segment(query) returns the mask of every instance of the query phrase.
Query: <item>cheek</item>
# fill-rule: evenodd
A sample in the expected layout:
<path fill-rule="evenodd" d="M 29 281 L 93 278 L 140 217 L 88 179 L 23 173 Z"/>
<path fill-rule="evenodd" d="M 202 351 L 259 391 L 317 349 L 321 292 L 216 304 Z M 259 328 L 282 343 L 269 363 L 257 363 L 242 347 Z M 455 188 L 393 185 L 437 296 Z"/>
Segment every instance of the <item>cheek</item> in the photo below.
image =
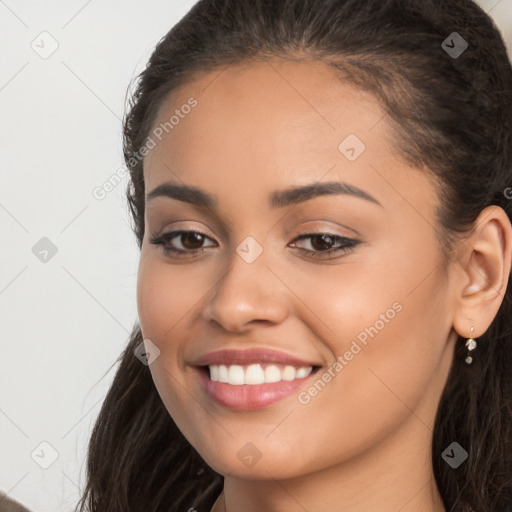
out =
<path fill-rule="evenodd" d="M 448 299 L 448 286 L 442 274 L 435 241 L 422 239 L 419 235 L 401 243 L 398 237 L 393 238 L 393 246 L 383 247 L 379 253 L 350 264 L 318 269 L 305 275 L 301 282 L 297 279 L 292 287 L 315 314 L 308 313 L 305 307 L 297 313 L 304 319 L 308 315 L 310 326 L 329 348 L 332 359 L 332 373 L 336 376 L 328 386 L 337 391 L 346 411 L 361 411 L 362 401 L 373 406 L 365 412 L 375 421 L 386 416 L 380 415 L 382 407 L 397 407 L 407 411 L 404 402 L 413 408 L 421 398 L 444 354 L 451 326 Z M 398 254 L 406 254 L 408 258 L 400 258 Z M 329 410 L 328 399 L 324 405 Z"/>
<path fill-rule="evenodd" d="M 450 331 L 449 310 L 446 298 L 446 287 L 439 268 L 435 271 L 437 254 L 431 249 L 422 246 L 422 257 L 414 258 L 415 249 L 409 249 L 407 261 L 398 261 L 391 252 L 389 256 L 380 253 L 379 264 L 359 265 L 339 269 L 338 275 L 331 270 L 331 276 L 310 275 L 303 283 L 301 292 L 294 288 L 314 311 L 316 315 L 309 314 L 308 320 L 318 334 L 325 333 L 327 325 L 329 334 L 323 339 L 333 357 L 332 362 L 298 398 L 301 405 L 294 410 L 295 427 L 286 423 L 279 427 L 279 440 L 292 457 L 296 445 L 302 446 L 302 458 L 320 467 L 328 462 L 335 462 L 360 452 L 388 434 L 414 414 L 413 420 L 428 425 L 437 406 L 438 396 L 443 387 L 445 375 L 437 370 L 446 347 L 445 342 Z M 309 429 L 302 427 L 315 417 L 315 424 L 322 425 L 322 440 L 316 440 Z M 306 319 L 306 308 L 298 314 Z M 323 444 L 328 438 L 329 454 Z"/>
<path fill-rule="evenodd" d="M 192 312 L 193 306 L 197 303 L 204 291 L 201 285 L 202 281 L 195 279 L 189 271 L 181 270 L 179 265 L 171 265 L 153 255 L 142 254 L 140 260 L 137 281 L 137 308 L 143 337 L 158 340 L 163 340 L 173 336 L 173 332 L 179 331 L 180 327 L 178 322 Z"/>
<path fill-rule="evenodd" d="M 139 264 L 137 283 L 137 305 L 140 327 L 144 339 L 148 339 L 158 347 L 160 354 L 149 367 L 156 386 L 168 410 L 175 419 L 180 416 L 189 397 L 184 390 L 187 341 L 193 328 L 197 323 L 201 309 L 201 298 L 208 288 L 204 276 L 198 276 L 184 265 L 171 265 L 160 257 L 154 254 L 145 253 L 143 248 Z"/>
<path fill-rule="evenodd" d="M 183 326 L 186 322 L 192 306 L 197 301 L 200 294 L 194 292 L 194 285 L 190 277 L 186 278 L 186 272 L 176 272 L 176 266 L 172 266 L 153 255 L 141 254 L 137 282 L 137 305 L 140 327 L 144 339 L 149 340 L 157 346 L 160 352 L 157 358 L 149 366 L 155 385 L 168 410 L 173 417 L 177 406 L 174 395 L 182 379 L 183 355 L 183 346 L 175 340 L 183 339 Z"/>

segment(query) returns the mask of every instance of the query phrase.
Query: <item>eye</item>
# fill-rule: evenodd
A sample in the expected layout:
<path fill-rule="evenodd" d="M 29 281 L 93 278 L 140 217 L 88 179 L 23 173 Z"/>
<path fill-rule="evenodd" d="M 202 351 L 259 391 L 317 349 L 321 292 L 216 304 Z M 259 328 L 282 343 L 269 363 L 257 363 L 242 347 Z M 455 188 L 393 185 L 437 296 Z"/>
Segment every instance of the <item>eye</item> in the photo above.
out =
<path fill-rule="evenodd" d="M 204 252 L 207 247 L 203 246 L 204 242 L 212 239 L 203 233 L 197 231 L 177 230 L 166 233 L 154 235 L 149 242 L 155 245 L 161 245 L 165 254 L 170 257 L 181 257 L 192 256 L 200 252 Z M 338 254 L 348 252 L 354 249 L 360 242 L 351 238 L 325 233 L 313 233 L 299 236 L 289 245 L 292 247 L 297 247 L 297 242 L 304 240 L 309 240 L 309 244 L 313 249 L 299 248 L 302 253 L 314 258 L 319 258 L 329 259 Z M 181 247 L 175 247 L 175 240 L 176 240 Z M 211 247 L 217 245 L 214 243 Z"/>
<path fill-rule="evenodd" d="M 150 241 L 153 245 L 162 245 L 165 254 L 179 256 L 190 254 L 204 249 L 202 245 L 206 239 L 211 239 L 206 235 L 197 231 L 178 230 L 167 233 L 153 236 Z M 175 238 L 182 247 L 175 247 L 172 242 Z"/>
<path fill-rule="evenodd" d="M 301 249 L 302 252 L 314 258 L 331 258 L 335 255 L 348 252 L 354 249 L 360 242 L 354 239 L 337 235 L 326 233 L 314 233 L 302 235 L 295 239 L 292 245 L 296 245 L 295 241 L 310 240 L 309 245 L 314 249 Z M 333 248 L 332 247 L 335 243 L 338 242 L 338 246 Z"/>

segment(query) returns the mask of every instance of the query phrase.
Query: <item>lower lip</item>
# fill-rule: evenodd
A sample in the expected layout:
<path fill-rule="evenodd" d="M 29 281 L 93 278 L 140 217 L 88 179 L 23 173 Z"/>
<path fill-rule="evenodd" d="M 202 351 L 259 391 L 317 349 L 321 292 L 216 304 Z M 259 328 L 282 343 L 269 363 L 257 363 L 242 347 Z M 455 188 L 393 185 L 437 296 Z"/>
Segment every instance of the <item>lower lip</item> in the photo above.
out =
<path fill-rule="evenodd" d="M 196 368 L 199 372 L 201 381 L 208 395 L 217 403 L 225 407 L 235 410 L 246 411 L 263 408 L 279 401 L 299 391 L 303 385 L 312 375 L 316 374 L 318 369 L 312 371 L 308 376 L 290 381 L 283 381 L 272 383 L 266 383 L 258 385 L 232 385 L 211 380 L 205 368 Z"/>

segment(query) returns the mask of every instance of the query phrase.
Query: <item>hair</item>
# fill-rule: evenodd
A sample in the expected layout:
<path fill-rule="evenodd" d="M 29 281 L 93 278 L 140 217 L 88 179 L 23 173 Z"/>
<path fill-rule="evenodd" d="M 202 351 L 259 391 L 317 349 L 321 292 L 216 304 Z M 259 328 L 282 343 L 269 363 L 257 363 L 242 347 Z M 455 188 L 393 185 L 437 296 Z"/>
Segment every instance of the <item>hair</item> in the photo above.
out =
<path fill-rule="evenodd" d="M 512 68 L 502 37 L 490 17 L 470 0 L 200 0 L 157 44 L 145 69 L 137 78 L 123 123 L 123 152 L 131 176 L 126 195 L 133 222 L 132 226 L 139 248 L 143 247 L 145 194 L 142 159 L 136 157 L 148 137 L 164 100 L 199 72 L 219 71 L 227 66 L 279 57 L 297 61 L 312 59 L 326 63 L 345 81 L 371 93 L 379 100 L 397 142 L 398 155 L 436 180 L 440 206 L 436 210 L 439 243 L 447 262 L 453 255 L 454 243 L 469 234 L 479 213 L 490 204 L 500 206 L 511 220 L 511 202 L 505 191 L 512 183 Z M 190 508 L 208 512 L 223 488 L 223 477 L 208 466 L 179 430 L 157 392 L 148 367 L 134 357 L 134 349 L 144 340 L 139 325 L 135 325 L 95 424 L 88 448 L 86 487 L 79 503 L 81 512 L 184 511 Z M 472 365 L 464 364 L 464 338 L 458 337 L 451 369 L 436 414 L 432 444 L 432 464 L 437 485 L 447 512 L 504 512 L 512 509 L 512 294 L 509 278 L 501 306 L 487 331 L 480 337 Z M 453 470 L 440 455 L 455 440 L 470 454 L 459 468 Z M 442 42 L 455 31 L 468 42 L 468 48 L 456 59 L 443 50 Z"/>

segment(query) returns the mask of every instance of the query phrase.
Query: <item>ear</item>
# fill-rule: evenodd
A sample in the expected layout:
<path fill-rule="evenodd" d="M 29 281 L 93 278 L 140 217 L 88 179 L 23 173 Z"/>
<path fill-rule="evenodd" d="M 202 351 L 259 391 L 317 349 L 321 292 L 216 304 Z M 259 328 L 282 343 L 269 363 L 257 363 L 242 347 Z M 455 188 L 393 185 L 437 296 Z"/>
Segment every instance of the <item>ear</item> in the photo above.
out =
<path fill-rule="evenodd" d="M 502 303 L 508 283 L 511 270 L 512 248 L 512 227 L 507 215 L 503 209 L 493 205 L 482 210 L 475 221 L 472 233 L 464 243 L 464 247 L 458 261 L 461 267 L 461 274 L 460 287 L 456 290 L 458 302 L 455 314 L 453 327 L 458 334 L 463 337 L 478 337 L 485 333 L 495 317 Z M 474 333 L 469 331 L 474 324 Z"/>

